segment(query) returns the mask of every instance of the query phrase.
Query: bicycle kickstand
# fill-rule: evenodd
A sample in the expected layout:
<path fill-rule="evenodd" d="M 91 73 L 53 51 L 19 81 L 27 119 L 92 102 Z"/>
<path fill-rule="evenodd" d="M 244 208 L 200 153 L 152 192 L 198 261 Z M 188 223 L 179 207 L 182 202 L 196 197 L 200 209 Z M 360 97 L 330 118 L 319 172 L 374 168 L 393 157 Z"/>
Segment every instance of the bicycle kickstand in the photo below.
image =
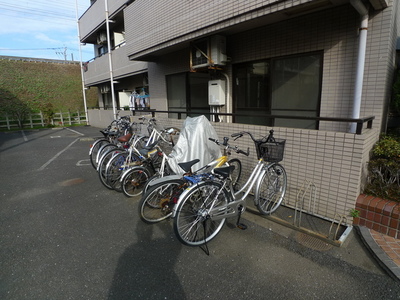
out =
<path fill-rule="evenodd" d="M 244 230 L 247 229 L 247 225 L 246 225 L 242 223 L 240 223 L 241 216 L 244 210 L 244 209 L 241 205 L 238 209 L 238 218 L 236 224 L 237 228 Z"/>

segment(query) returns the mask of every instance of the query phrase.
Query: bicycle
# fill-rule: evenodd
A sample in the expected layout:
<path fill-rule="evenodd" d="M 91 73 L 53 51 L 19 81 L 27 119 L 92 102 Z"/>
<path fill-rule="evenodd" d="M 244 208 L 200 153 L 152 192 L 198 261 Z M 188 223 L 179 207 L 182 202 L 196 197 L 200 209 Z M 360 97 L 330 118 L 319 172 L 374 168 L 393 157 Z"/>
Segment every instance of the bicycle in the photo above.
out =
<path fill-rule="evenodd" d="M 175 145 L 175 141 L 173 140 L 173 136 L 179 136 L 180 129 L 170 127 L 160 131 L 154 128 L 152 130 L 149 141 L 153 141 L 153 144 L 146 143 L 146 146 L 139 150 L 132 146 L 127 153 L 121 153 L 107 163 L 106 169 L 103 176 L 106 180 L 108 185 L 118 191 L 123 191 L 125 195 L 130 197 L 139 195 L 148 180 L 155 174 L 160 177 L 174 173 L 173 172 L 166 162 L 168 158 L 165 152 L 166 152 L 159 144 L 167 143 L 167 145 L 171 146 Z M 125 161 L 123 161 L 123 157 L 125 157 Z M 136 177 L 140 174 L 140 178 Z"/>
<path fill-rule="evenodd" d="M 127 197 L 133 197 L 141 194 L 146 184 L 156 172 L 160 176 L 168 175 L 173 173 L 166 162 L 168 157 L 160 147 L 156 145 L 152 145 L 141 151 L 144 155 L 144 159 L 137 163 L 128 163 L 128 165 L 122 164 L 119 169 L 123 170 L 121 176 L 114 178 L 118 181 L 122 191 Z"/>
<path fill-rule="evenodd" d="M 121 170 L 120 171 L 121 166 L 127 166 L 131 167 L 135 165 L 140 164 L 145 160 L 144 154 L 146 146 L 144 144 L 144 140 L 143 136 L 136 135 L 131 137 L 129 144 L 128 149 L 122 147 L 112 148 L 105 152 L 100 159 L 97 170 L 99 175 L 99 179 L 105 187 L 119 191 L 123 191 L 116 184 L 119 178 Z"/>
<path fill-rule="evenodd" d="M 255 186 L 253 202 L 261 214 L 266 215 L 273 213 L 280 205 L 285 195 L 287 184 L 287 176 L 284 167 L 278 163 L 283 159 L 285 140 L 278 140 L 273 137 L 273 129 L 269 135 L 260 139 L 255 139 L 250 132 L 242 132 L 231 135 L 236 139 L 248 134 L 255 144 L 258 160 L 251 174 L 241 189 L 234 191 L 230 177 L 234 167 L 229 167 L 214 169 L 215 179 L 203 181 L 189 187 L 180 195 L 176 209 L 173 213 L 174 221 L 173 225 L 174 231 L 179 241 L 188 246 L 201 246 L 212 240 L 219 233 L 228 217 L 237 217 L 236 227 L 246 229 L 245 225 L 239 222 L 242 214 L 246 208 L 246 198 Z"/>
<path fill-rule="evenodd" d="M 138 209 L 140 218 L 147 223 L 156 223 L 166 219 L 172 215 L 172 211 L 177 202 L 180 195 L 185 188 L 200 181 L 210 178 L 210 173 L 212 169 L 221 167 L 225 165 L 235 166 L 235 173 L 231 174 L 232 180 L 232 185 L 235 186 L 240 179 L 241 173 L 241 163 L 239 159 L 235 158 L 228 161 L 229 155 L 231 155 L 231 151 L 247 155 L 249 154 L 235 146 L 231 146 L 227 143 L 229 138 L 225 137 L 222 143 L 217 140 L 210 138 L 208 139 L 218 144 L 216 145 L 224 146 L 224 152 L 222 156 L 216 159 L 194 172 L 191 171 L 193 165 L 199 161 L 198 159 L 183 163 L 178 164 L 182 169 L 185 172 L 183 176 L 177 175 L 173 175 L 154 180 L 153 182 L 148 183 L 149 187 L 145 194 L 141 198 Z"/>
<path fill-rule="evenodd" d="M 129 133 L 131 130 L 131 125 L 129 121 L 129 117 L 123 116 L 116 120 L 113 120 L 109 126 L 105 129 L 100 131 L 103 135 L 103 137 L 96 140 L 91 146 L 89 150 L 89 157 L 92 165 L 95 169 L 97 168 L 98 160 L 100 154 L 103 148 L 102 147 L 109 144 L 116 145 L 118 144 L 118 138 Z"/>
<path fill-rule="evenodd" d="M 179 136 L 180 129 L 172 127 L 160 130 L 155 128 L 156 126 L 156 122 L 155 118 L 149 119 L 142 117 L 138 119 L 148 123 L 147 129 L 150 134 L 149 138 L 137 135 L 131 136 L 128 149 L 121 149 L 110 146 L 110 151 L 103 153 L 103 154 L 99 161 L 98 166 L 99 177 L 101 181 L 107 188 L 116 190 L 117 191 L 123 191 L 127 196 L 128 194 L 121 184 L 120 180 L 123 174 L 133 168 L 145 164 L 149 161 L 146 157 L 154 152 L 148 150 L 151 150 L 155 144 L 163 142 L 173 146 L 175 142 L 172 136 Z M 150 145 L 149 141 L 153 141 L 154 143 Z M 160 146 L 158 148 L 159 152 L 161 152 Z"/>

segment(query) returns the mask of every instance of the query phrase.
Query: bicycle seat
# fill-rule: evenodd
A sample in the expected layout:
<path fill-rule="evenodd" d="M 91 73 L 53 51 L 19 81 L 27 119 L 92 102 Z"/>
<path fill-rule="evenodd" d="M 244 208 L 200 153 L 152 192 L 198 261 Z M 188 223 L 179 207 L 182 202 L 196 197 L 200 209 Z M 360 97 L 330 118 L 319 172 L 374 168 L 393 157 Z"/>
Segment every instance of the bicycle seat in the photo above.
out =
<path fill-rule="evenodd" d="M 200 161 L 199 159 L 195 159 L 193 160 L 188 162 L 178 163 L 178 164 L 185 172 L 189 172 L 190 171 L 192 166 Z"/>
<path fill-rule="evenodd" d="M 145 146 L 144 145 L 142 149 L 139 149 L 139 153 L 144 156 L 148 156 L 147 155 L 153 148 L 154 150 L 154 148 L 158 142 L 157 141 L 149 145 Z"/>
<path fill-rule="evenodd" d="M 231 165 L 233 166 L 224 167 L 220 168 L 216 168 L 214 169 L 214 173 L 219 175 L 223 177 L 223 178 L 227 178 L 233 171 L 235 168 L 235 166 Z"/>
<path fill-rule="evenodd" d="M 107 130 L 101 130 L 99 131 L 103 134 L 104 138 L 105 136 L 106 138 L 109 133 L 109 131 Z"/>
<path fill-rule="evenodd" d="M 125 135 L 118 138 L 119 143 L 120 142 L 124 142 L 122 143 L 127 142 L 128 142 L 132 136 L 133 135 L 129 133 Z"/>
<path fill-rule="evenodd" d="M 115 131 L 108 131 L 107 135 L 110 136 L 116 136 L 117 134 L 117 132 Z"/>

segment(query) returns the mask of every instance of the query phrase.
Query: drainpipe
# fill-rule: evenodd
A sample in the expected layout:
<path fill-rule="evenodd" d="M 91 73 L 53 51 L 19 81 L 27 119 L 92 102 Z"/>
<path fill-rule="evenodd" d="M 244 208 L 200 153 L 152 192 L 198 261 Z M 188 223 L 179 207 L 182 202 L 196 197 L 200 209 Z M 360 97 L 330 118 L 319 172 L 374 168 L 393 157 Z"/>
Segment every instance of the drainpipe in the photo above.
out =
<path fill-rule="evenodd" d="M 226 79 L 226 113 L 232 113 L 231 103 L 230 94 L 230 86 L 229 77 L 226 73 L 222 72 L 221 73 Z M 232 117 L 230 116 L 226 116 L 226 122 L 228 123 L 232 123 Z"/>
<path fill-rule="evenodd" d="M 367 42 L 368 20 L 369 17 L 367 8 L 364 5 L 360 0 L 350 0 L 351 5 L 357 10 L 361 17 L 361 22 L 359 30 L 359 44 L 357 65 L 356 74 L 356 78 L 354 90 L 353 109 L 352 114 L 352 118 L 356 119 L 360 117 L 361 100 L 363 84 L 364 70 L 365 66 L 366 46 Z M 351 123 L 350 133 L 356 133 L 356 123 Z"/>

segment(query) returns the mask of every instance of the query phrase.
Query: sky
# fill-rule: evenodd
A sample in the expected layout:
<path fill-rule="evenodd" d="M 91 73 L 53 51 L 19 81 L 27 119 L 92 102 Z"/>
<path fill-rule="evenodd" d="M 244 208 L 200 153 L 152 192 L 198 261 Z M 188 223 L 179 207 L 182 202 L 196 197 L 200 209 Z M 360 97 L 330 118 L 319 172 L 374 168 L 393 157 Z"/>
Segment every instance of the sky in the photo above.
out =
<path fill-rule="evenodd" d="M 90 0 L 59 0 L 55 1 L 43 0 L 28 1 L 26 0 L 0 0 L 0 56 L 10 56 L 79 61 L 81 56 L 79 50 L 78 32 L 76 16 L 80 17 L 90 6 Z M 82 61 L 88 61 L 94 57 L 93 50 L 93 45 L 81 46 Z"/>

